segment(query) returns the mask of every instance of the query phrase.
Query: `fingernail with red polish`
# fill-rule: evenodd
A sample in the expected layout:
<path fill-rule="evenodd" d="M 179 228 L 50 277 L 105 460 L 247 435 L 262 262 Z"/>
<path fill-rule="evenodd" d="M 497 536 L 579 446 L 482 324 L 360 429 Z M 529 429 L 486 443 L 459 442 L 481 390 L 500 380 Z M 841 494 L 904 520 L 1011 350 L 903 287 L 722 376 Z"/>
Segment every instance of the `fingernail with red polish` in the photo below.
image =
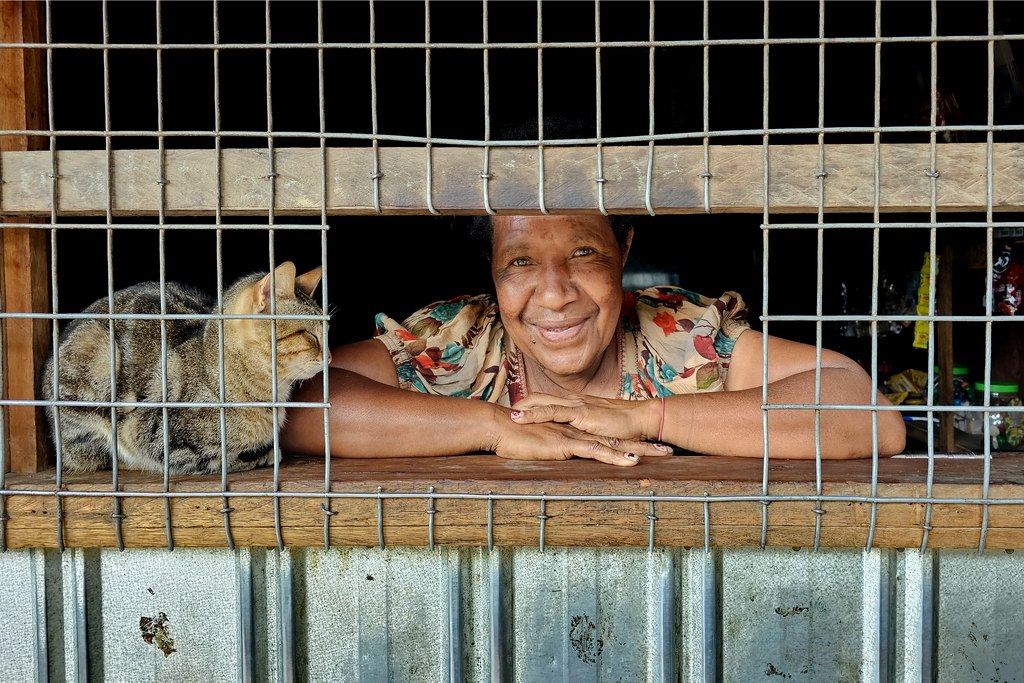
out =
<path fill-rule="evenodd" d="M 666 452 L 670 452 L 673 450 L 672 447 L 665 444 L 659 443 L 653 445 L 658 449 Z"/>
<path fill-rule="evenodd" d="M 624 457 L 630 460 L 638 460 L 638 456 L 636 454 L 632 453 L 625 453 Z"/>
<path fill-rule="evenodd" d="M 523 415 L 522 411 L 518 410 L 515 410 L 511 412 L 511 416 L 513 419 L 521 417 Z"/>

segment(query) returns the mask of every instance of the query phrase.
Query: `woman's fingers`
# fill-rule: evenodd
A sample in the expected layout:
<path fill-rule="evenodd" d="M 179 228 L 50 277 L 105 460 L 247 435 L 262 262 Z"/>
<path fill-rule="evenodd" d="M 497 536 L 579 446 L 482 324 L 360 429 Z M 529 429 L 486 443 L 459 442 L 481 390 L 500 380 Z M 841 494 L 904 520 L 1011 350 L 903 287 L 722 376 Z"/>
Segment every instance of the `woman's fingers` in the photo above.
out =
<path fill-rule="evenodd" d="M 560 423 L 573 426 L 579 431 L 573 440 L 588 444 L 583 448 L 596 448 L 596 452 L 607 458 L 619 459 L 616 455 L 632 454 L 643 457 L 672 455 L 672 448 L 659 443 L 623 438 L 613 435 L 630 433 L 627 429 L 616 422 L 608 420 L 598 420 L 587 413 L 586 407 L 547 404 L 522 410 L 517 403 L 516 409 L 510 413 L 511 420 L 520 425 L 526 425 L 548 423 Z M 601 459 L 593 455 L 575 452 L 571 455 Z"/>
<path fill-rule="evenodd" d="M 523 402 L 517 403 L 510 415 L 513 422 L 522 425 L 545 423 L 558 423 L 567 424 L 597 437 L 640 440 L 643 433 L 636 423 L 638 402 L 616 401 L 592 398 L 577 404 L 549 403 L 524 408 Z"/>
<path fill-rule="evenodd" d="M 516 403 L 515 408 L 521 410 L 529 409 L 552 405 L 569 406 L 573 406 L 577 407 L 585 404 L 584 398 L 575 396 L 565 397 L 539 393 L 533 393 Z"/>
<path fill-rule="evenodd" d="M 613 401 L 596 397 L 577 396 L 575 395 L 563 397 L 544 394 L 533 394 L 516 403 L 511 414 L 513 420 L 520 424 L 529 424 L 545 422 L 558 422 L 571 424 L 580 429 L 597 434 L 616 434 L 619 430 L 605 430 L 601 427 L 608 427 L 607 421 L 617 422 L 625 401 Z"/>
<path fill-rule="evenodd" d="M 589 454 L 579 456 L 585 457 L 609 464 L 619 466 L 634 466 L 639 463 L 639 458 L 636 454 L 630 453 L 620 453 L 611 449 L 594 447 Z"/>
<path fill-rule="evenodd" d="M 593 459 L 608 463 L 629 465 L 636 464 L 641 457 L 660 457 L 672 454 L 672 449 L 662 444 L 622 439 L 611 437 L 595 437 L 591 435 L 581 433 L 576 437 L 569 440 L 569 455 Z"/>
<path fill-rule="evenodd" d="M 575 456 L 593 459 L 610 464 L 624 466 L 637 465 L 641 457 L 664 456 L 671 454 L 671 448 L 659 444 L 614 440 L 611 444 L 596 440 L 579 440 L 580 448 L 573 448 Z"/>
<path fill-rule="evenodd" d="M 547 404 L 532 406 L 526 406 L 524 401 L 519 403 L 511 413 L 512 420 L 520 424 L 528 424 L 544 422 L 557 422 L 570 423 L 581 414 L 578 406 L 572 406 L 552 404 Z"/>
<path fill-rule="evenodd" d="M 562 460 L 577 457 L 592 459 L 619 466 L 631 466 L 637 464 L 640 458 L 672 455 L 672 449 L 666 445 L 609 436 L 591 434 L 564 423 L 554 422 L 516 425 L 511 421 L 495 451 L 499 456 L 512 459 L 537 460 Z"/>

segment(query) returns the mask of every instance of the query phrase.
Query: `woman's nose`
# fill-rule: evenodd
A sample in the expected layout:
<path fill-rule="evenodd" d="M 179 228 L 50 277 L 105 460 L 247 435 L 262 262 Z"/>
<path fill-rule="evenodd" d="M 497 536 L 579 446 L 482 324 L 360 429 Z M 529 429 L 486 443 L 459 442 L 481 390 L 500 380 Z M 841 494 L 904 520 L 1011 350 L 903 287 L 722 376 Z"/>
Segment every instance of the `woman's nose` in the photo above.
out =
<path fill-rule="evenodd" d="M 577 289 L 568 268 L 559 264 L 552 264 L 542 269 L 540 273 L 540 280 L 537 284 L 536 295 L 542 304 L 551 309 L 559 309 L 576 298 L 577 294 Z"/>

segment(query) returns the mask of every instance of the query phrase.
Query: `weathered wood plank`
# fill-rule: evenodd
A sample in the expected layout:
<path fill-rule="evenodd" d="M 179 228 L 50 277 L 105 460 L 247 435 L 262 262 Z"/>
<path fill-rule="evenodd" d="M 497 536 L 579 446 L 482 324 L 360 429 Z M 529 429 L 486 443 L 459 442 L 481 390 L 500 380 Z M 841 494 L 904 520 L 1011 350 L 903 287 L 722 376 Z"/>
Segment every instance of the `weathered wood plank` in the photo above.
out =
<path fill-rule="evenodd" d="M 954 338 L 952 321 L 939 321 L 934 324 L 935 342 L 935 363 L 945 371 L 939 374 L 937 399 L 939 404 L 953 405 L 953 371 L 955 354 L 953 347 Z M 936 282 L 937 298 L 935 310 L 938 315 L 953 315 L 953 269 L 954 249 L 947 236 L 942 234 L 942 246 L 939 257 L 937 278 Z M 955 448 L 955 436 L 954 415 L 948 411 L 939 414 L 938 447 L 942 452 L 952 452 Z"/>
<path fill-rule="evenodd" d="M 43 230 L 5 228 L 0 222 L 0 239 L 3 243 L 0 277 L 3 310 L 17 312 L 47 311 L 49 306 L 49 249 L 47 235 Z M 45 74 L 40 50 L 0 50 L 0 129 L 19 130 L 46 129 Z M 36 380 L 49 348 L 49 326 L 45 320 L 6 319 L 2 327 L 3 396 L 8 399 L 29 400 L 36 398 Z M 9 406 L 5 418 L 7 452 L 6 469 L 17 472 L 35 472 L 45 467 L 47 456 L 45 417 L 41 409 L 22 406 Z M 0 42 L 41 42 L 45 3 L 19 1 L 0 2 Z M 40 149 L 47 138 L 39 136 L 0 136 L 0 163 L 20 154 L 37 154 L 29 150 Z M 0 182 L 0 198 L 5 189 Z M 34 213 L 50 213 L 48 208 Z"/>
<path fill-rule="evenodd" d="M 374 212 L 373 153 L 370 148 L 329 148 L 324 159 L 317 148 L 283 148 L 276 151 L 273 174 L 266 149 L 225 149 L 219 162 L 213 149 L 166 150 L 162 174 L 157 150 L 114 151 L 109 175 L 104 151 L 65 151 L 59 153 L 58 212 L 64 216 L 105 214 L 108 190 L 114 189 L 113 209 L 117 216 L 156 215 L 163 200 L 168 215 L 210 215 L 215 211 L 218 181 L 222 190 L 222 210 L 227 215 L 260 215 L 268 213 L 273 182 L 276 215 L 318 215 L 325 200 L 328 215 L 365 214 Z M 759 213 L 763 210 L 763 151 L 760 145 L 711 147 L 709 203 L 712 211 Z M 931 202 L 930 151 L 928 144 L 886 144 L 881 147 L 879 206 L 883 212 L 928 211 Z M 596 147 L 552 148 L 544 153 L 544 204 L 551 211 L 593 211 L 598 207 Z M 694 146 L 658 146 L 655 154 L 650 203 L 658 213 L 704 212 L 702 148 Z M 869 212 L 874 205 L 874 147 L 870 144 L 825 145 L 825 210 L 836 212 Z M 936 203 L 939 211 L 984 210 L 986 203 L 986 148 L 984 144 L 941 144 L 937 149 Z M 479 148 L 433 148 L 432 202 L 435 208 L 446 213 L 479 213 L 484 209 L 483 150 Z M 811 212 L 819 209 L 818 148 L 814 145 L 775 145 L 770 148 L 769 207 L 776 212 Z M 427 151 L 421 147 L 380 147 L 380 209 L 386 213 L 427 214 Z M 490 149 L 490 205 L 498 211 L 539 211 L 539 151 L 533 147 Z M 48 152 L 8 152 L 2 156 L 3 195 L 0 199 L 0 215 L 49 214 L 51 158 Z M 615 213 L 645 213 L 648 147 L 624 146 L 603 149 L 605 208 Z M 1001 143 L 993 146 L 993 208 L 998 211 L 1024 209 L 1024 143 Z M 326 164 L 326 198 L 320 187 Z M 166 181 L 162 200 L 160 180 Z"/>
<path fill-rule="evenodd" d="M 666 501 L 664 496 L 760 496 L 760 461 L 728 458 L 675 458 L 643 463 L 633 468 L 616 468 L 583 460 L 554 463 L 504 461 L 491 456 L 332 461 L 332 491 L 358 493 L 363 497 L 332 499 L 331 544 L 374 547 L 378 542 L 377 486 L 387 493 L 416 494 L 412 497 L 383 498 L 381 522 L 386 545 L 421 546 L 429 544 L 429 487 L 434 487 L 434 542 L 440 545 L 486 545 L 488 498 L 442 498 L 441 494 L 491 494 L 492 534 L 496 545 L 538 545 L 540 538 L 540 500 L 499 497 L 546 494 L 545 544 L 552 546 L 647 546 L 650 527 L 648 495 L 655 491 L 655 544 L 703 546 L 705 517 L 704 501 Z M 880 547 L 917 547 L 922 539 L 926 505 L 916 501 L 926 495 L 927 461 L 922 459 L 883 459 L 879 464 L 874 544 Z M 286 545 L 315 546 L 323 544 L 323 497 L 288 497 L 288 493 L 322 493 L 323 460 L 290 458 L 281 468 L 281 521 Z M 56 547 L 56 497 L 17 493 L 53 489 L 53 473 L 34 475 L 10 475 L 6 529 L 9 548 Z M 275 546 L 272 469 L 231 475 L 230 491 L 255 494 L 230 498 L 232 539 L 239 545 Z M 221 496 L 171 498 L 171 526 L 175 544 L 219 548 L 226 545 Z M 64 496 L 64 542 L 70 547 L 110 547 L 116 544 L 111 496 Z M 743 546 L 760 544 L 762 505 L 759 500 L 713 500 L 709 505 L 710 540 L 716 546 Z M 975 548 L 980 540 L 982 505 L 941 501 L 932 506 L 930 548 Z M 861 501 L 823 500 L 820 544 L 826 547 L 861 547 L 867 542 L 872 504 Z M 776 500 L 767 507 L 769 545 L 806 546 L 814 544 L 815 500 Z M 122 533 L 128 547 L 162 547 L 166 544 L 164 506 L 161 497 L 124 497 Z M 982 460 L 940 459 L 935 462 L 934 498 L 948 500 L 981 498 Z M 870 461 L 823 462 L 824 495 L 860 498 L 871 494 Z M 778 460 L 769 466 L 770 496 L 815 496 L 814 463 Z M 987 548 L 1024 548 L 1023 505 L 989 505 Z M 1024 500 L 1023 453 L 992 459 L 990 500 Z M 65 474 L 65 491 L 109 492 L 109 471 L 85 475 Z M 219 477 L 181 477 L 171 483 L 174 492 L 219 492 Z M 132 492 L 160 492 L 159 477 L 123 471 L 122 490 Z M 549 497 L 593 494 L 646 497 L 640 500 L 553 499 Z"/>

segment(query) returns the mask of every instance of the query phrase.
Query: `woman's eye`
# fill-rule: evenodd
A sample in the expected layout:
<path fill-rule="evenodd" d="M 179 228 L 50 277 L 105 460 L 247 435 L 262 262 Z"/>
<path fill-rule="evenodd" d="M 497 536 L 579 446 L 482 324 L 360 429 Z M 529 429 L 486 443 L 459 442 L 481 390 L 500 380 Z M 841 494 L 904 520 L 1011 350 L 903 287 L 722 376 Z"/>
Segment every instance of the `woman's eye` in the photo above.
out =
<path fill-rule="evenodd" d="M 581 247 L 576 250 L 575 253 L 576 256 L 588 256 L 594 253 L 596 251 L 592 248 L 588 247 Z"/>
<path fill-rule="evenodd" d="M 525 258 L 517 258 L 512 260 L 510 265 L 519 267 L 528 265 L 529 261 Z"/>

